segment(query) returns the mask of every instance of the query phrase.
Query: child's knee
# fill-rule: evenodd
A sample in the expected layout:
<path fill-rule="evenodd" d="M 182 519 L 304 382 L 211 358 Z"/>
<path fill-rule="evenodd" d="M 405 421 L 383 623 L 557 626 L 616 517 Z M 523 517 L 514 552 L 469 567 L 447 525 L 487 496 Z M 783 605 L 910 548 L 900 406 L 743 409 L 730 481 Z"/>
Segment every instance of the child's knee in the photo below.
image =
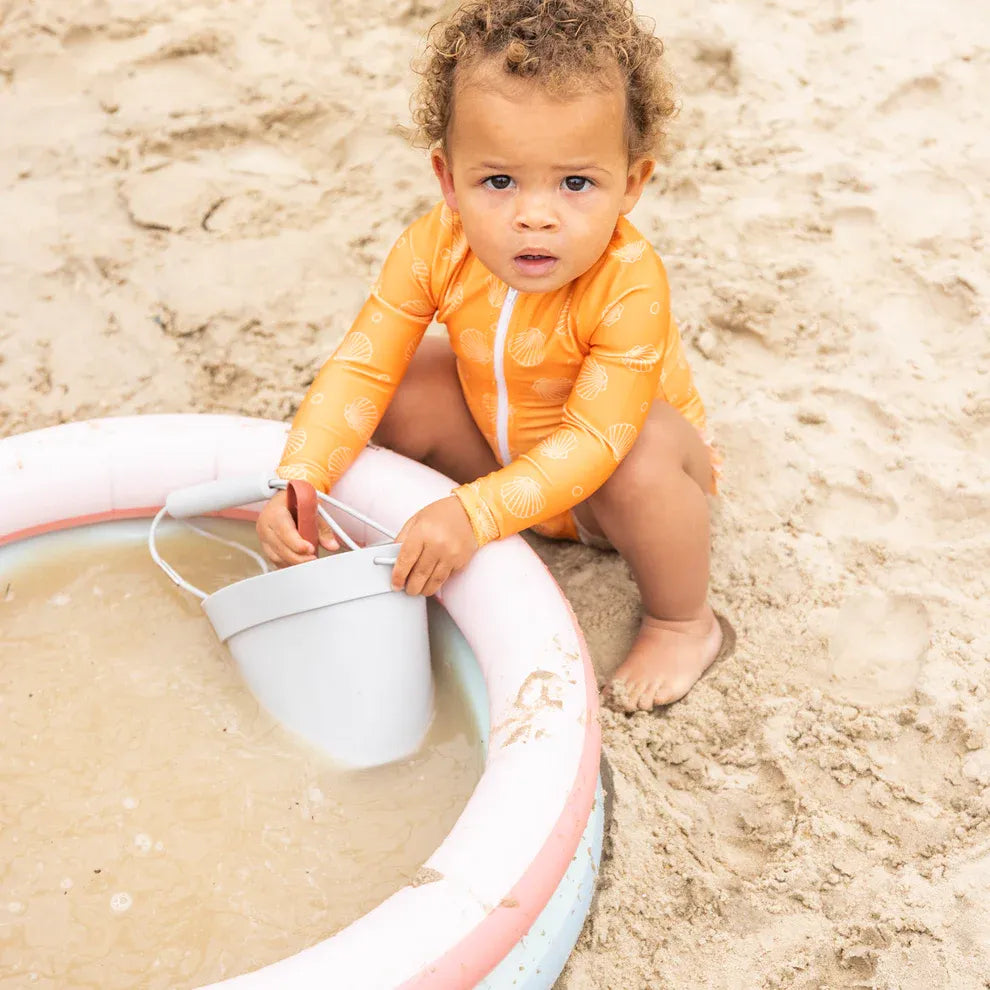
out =
<path fill-rule="evenodd" d="M 645 498 L 656 498 L 660 493 L 682 485 L 685 474 L 693 475 L 688 466 L 691 459 L 689 445 L 680 427 L 665 414 L 647 420 L 632 448 L 597 494 L 603 498 L 613 498 L 632 503 Z"/>
<path fill-rule="evenodd" d="M 678 410 L 666 403 L 656 402 L 642 431 L 648 434 L 652 457 L 656 460 L 658 468 L 667 476 L 678 477 L 678 472 L 686 474 L 707 494 L 712 488 L 712 467 L 711 453 L 698 428 Z"/>

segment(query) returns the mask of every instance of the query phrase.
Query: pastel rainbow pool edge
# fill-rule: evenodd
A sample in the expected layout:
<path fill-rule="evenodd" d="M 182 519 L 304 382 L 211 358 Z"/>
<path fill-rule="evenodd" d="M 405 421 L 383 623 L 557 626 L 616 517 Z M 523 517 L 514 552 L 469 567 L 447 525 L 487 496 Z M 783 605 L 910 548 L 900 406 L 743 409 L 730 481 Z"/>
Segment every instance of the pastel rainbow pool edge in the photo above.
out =
<path fill-rule="evenodd" d="M 484 674 L 489 696 L 491 736 L 484 774 L 457 823 L 426 864 L 431 882 L 406 887 L 332 937 L 268 967 L 212 985 L 244 990 L 274 987 L 326 987 L 328 977 L 351 990 L 470 988 L 491 974 L 541 916 L 580 856 L 579 845 L 584 835 L 594 873 L 601 847 L 601 801 L 595 801 L 600 755 L 597 685 L 586 647 L 570 607 L 537 555 L 518 536 L 483 547 L 466 570 L 449 581 L 440 598 L 470 645 Z M 271 470 L 280 455 L 287 427 L 283 423 L 241 417 L 182 414 L 115 418 L 68 424 L 0 439 L 0 472 L 6 496 L 0 502 L 0 544 L 58 528 L 106 519 L 151 514 L 174 488 L 214 479 Z M 434 471 L 380 448 L 368 447 L 340 481 L 333 493 L 396 531 L 421 506 L 449 494 L 453 483 Z M 359 542 L 369 538 L 362 525 L 342 515 L 337 518 Z M 545 972 L 546 982 L 527 980 L 525 987 L 551 987 L 558 973 Z M 518 971 L 507 985 L 523 986 Z"/>

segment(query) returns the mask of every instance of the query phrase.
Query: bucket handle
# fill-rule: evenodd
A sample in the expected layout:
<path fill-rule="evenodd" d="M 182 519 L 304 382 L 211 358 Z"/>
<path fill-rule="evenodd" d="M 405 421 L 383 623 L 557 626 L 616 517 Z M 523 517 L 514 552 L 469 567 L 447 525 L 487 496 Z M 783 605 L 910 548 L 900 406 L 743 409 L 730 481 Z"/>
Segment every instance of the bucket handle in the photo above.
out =
<path fill-rule="evenodd" d="M 374 529 L 393 541 L 396 539 L 397 534 L 371 519 L 357 510 L 337 500 L 331 496 L 314 489 L 314 493 L 318 501 L 328 504 L 350 515 L 357 520 Z M 318 514 L 330 527 L 333 532 L 351 549 L 360 549 L 359 545 L 354 542 L 322 506 L 318 504 L 317 509 Z M 298 482 L 290 482 L 280 479 L 270 479 L 269 486 L 274 489 L 285 490 L 298 484 Z"/>
<path fill-rule="evenodd" d="M 148 542 L 149 551 L 153 560 L 170 579 L 178 586 L 190 592 L 200 599 L 205 600 L 208 596 L 205 592 L 188 582 L 169 564 L 161 557 L 158 551 L 156 542 L 157 528 L 168 511 L 163 507 L 155 516 L 149 529 Z M 248 555 L 258 563 L 262 573 L 268 573 L 270 568 L 267 562 L 256 552 L 238 542 L 225 539 L 182 519 L 183 524 L 198 534 L 219 543 L 239 550 Z"/>
<path fill-rule="evenodd" d="M 277 478 L 251 476 L 246 478 L 222 479 L 193 486 L 172 492 L 151 523 L 148 538 L 149 551 L 153 560 L 176 585 L 205 601 L 208 595 L 184 579 L 163 559 L 158 551 L 156 540 L 158 526 L 167 514 L 185 523 L 185 517 L 233 507 L 270 496 L 274 490 L 288 490 L 290 507 L 298 526 L 300 510 L 311 515 L 312 507 L 307 489 L 314 494 L 316 512 L 351 550 L 361 549 L 319 502 L 324 502 L 348 514 L 394 541 L 397 534 L 353 508 L 303 482 L 290 482 Z M 258 563 L 263 574 L 269 572 L 270 566 L 259 554 L 235 541 L 227 540 L 190 523 L 184 524 L 204 537 L 244 552 Z M 372 563 L 393 566 L 396 558 L 375 556 Z M 309 540 L 313 545 L 318 547 L 317 540 Z"/>

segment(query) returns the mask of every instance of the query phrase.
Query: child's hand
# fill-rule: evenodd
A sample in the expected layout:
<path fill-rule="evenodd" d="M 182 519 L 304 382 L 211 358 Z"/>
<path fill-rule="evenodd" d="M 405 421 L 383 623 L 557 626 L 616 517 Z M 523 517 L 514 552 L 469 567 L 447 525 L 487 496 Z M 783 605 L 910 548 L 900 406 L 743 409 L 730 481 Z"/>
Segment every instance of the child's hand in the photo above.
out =
<path fill-rule="evenodd" d="M 260 513 L 256 523 L 256 530 L 264 552 L 272 563 L 280 567 L 306 562 L 315 559 L 317 549 L 300 536 L 287 505 L 287 492 L 279 491 L 268 502 Z M 328 551 L 337 550 L 339 545 L 332 531 L 322 518 L 318 517 L 320 545 Z"/>
<path fill-rule="evenodd" d="M 402 544 L 393 572 L 392 582 L 394 590 L 404 588 L 409 595 L 434 595 L 451 574 L 463 568 L 479 548 L 465 510 L 456 496 L 449 496 L 427 506 L 409 519 L 398 534 L 396 541 Z"/>

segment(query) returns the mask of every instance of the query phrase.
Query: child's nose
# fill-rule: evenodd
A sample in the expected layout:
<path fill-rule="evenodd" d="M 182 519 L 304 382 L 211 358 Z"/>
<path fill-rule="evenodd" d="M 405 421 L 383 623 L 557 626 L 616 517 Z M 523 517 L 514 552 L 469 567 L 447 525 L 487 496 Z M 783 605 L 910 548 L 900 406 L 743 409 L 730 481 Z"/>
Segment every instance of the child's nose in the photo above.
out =
<path fill-rule="evenodd" d="M 555 230 L 559 225 L 559 221 L 555 213 L 545 198 L 541 197 L 530 197 L 519 201 L 514 220 L 514 226 L 517 231 Z"/>

